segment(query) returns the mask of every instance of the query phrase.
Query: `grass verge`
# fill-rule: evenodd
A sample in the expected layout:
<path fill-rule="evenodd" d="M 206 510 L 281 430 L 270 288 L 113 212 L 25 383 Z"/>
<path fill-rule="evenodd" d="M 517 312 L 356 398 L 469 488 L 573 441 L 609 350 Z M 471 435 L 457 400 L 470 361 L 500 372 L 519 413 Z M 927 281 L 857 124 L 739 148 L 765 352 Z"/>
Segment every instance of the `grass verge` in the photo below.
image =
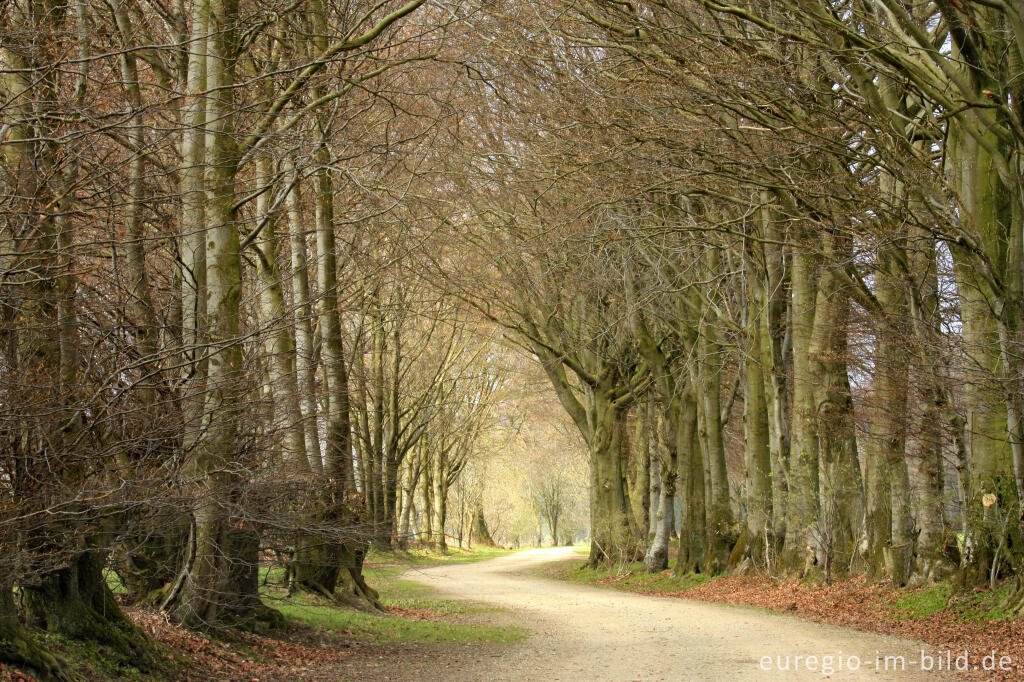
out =
<path fill-rule="evenodd" d="M 713 578 L 698 574 L 676 576 L 670 571 L 651 574 L 646 572 L 641 562 L 630 563 L 614 569 L 591 568 L 586 566 L 585 559 L 568 559 L 564 561 L 540 568 L 539 572 L 546 577 L 579 584 L 586 584 L 645 594 L 665 594 L 689 589 L 707 582 Z"/>
<path fill-rule="evenodd" d="M 441 598 L 432 588 L 401 577 L 406 571 L 438 565 L 479 561 L 509 554 L 509 550 L 482 548 L 474 551 L 454 550 L 444 555 L 420 550 L 408 552 L 371 552 L 364 572 L 369 583 L 378 590 L 388 613 L 382 614 L 353 611 L 311 595 L 288 596 L 282 567 L 263 567 L 260 573 L 264 601 L 287 616 L 292 626 L 287 631 L 261 635 L 227 632 L 221 637 L 189 631 L 173 625 L 154 610 L 136 607 L 126 608 L 127 615 L 153 639 L 154 650 L 163 661 L 163 670 L 143 672 L 122 661 L 119 665 L 100 647 L 37 631 L 30 633 L 40 644 L 66 661 L 73 679 L 94 682 L 160 682 L 183 679 L 304 679 L 310 670 L 345 661 L 361 643 L 417 643 L 443 645 L 453 643 L 512 643 L 527 636 L 523 629 L 472 623 L 472 615 L 495 610 L 487 604 Z M 25 681 L 33 679 L 0 665 L 0 680 Z M 125 591 L 117 574 L 111 570 L 106 575 L 109 587 L 118 595 Z"/>
<path fill-rule="evenodd" d="M 452 621 L 454 617 L 497 610 L 484 603 L 442 598 L 433 588 L 399 576 L 407 572 L 432 566 L 480 561 L 508 554 L 512 551 L 495 548 L 481 548 L 476 550 L 453 550 L 444 554 L 418 550 L 404 552 L 371 552 L 364 566 L 364 576 L 370 586 L 377 590 L 388 614 L 368 613 L 341 608 L 318 597 L 306 594 L 287 597 L 283 588 L 274 584 L 280 575 L 270 574 L 264 593 L 267 603 L 280 611 L 289 619 L 330 633 L 342 633 L 356 640 L 373 642 L 468 643 L 478 642 L 509 643 L 523 639 L 527 634 L 518 628 Z"/>
<path fill-rule="evenodd" d="M 722 576 L 709 579 L 702 576 L 675 577 L 669 572 L 651 575 L 643 572 L 641 564 L 631 564 L 612 571 L 582 568 L 584 561 L 568 560 L 545 570 L 545 576 L 562 580 L 647 594 L 721 603 L 790 615 L 806 620 L 849 627 L 921 641 L 933 647 L 932 652 L 970 652 L 966 679 L 1024 680 L 1024 618 L 1014 617 L 1010 610 L 1015 583 L 1010 581 L 993 589 L 981 588 L 971 591 L 958 590 L 948 582 L 915 589 L 896 589 L 887 582 L 870 583 L 862 575 L 829 584 L 819 581 L 772 578 L 763 574 Z M 1005 655 L 1012 661 L 1011 670 L 973 674 L 985 670 L 985 655 L 1001 661 Z"/>
<path fill-rule="evenodd" d="M 958 592 L 947 582 L 921 588 L 904 594 L 897 593 L 890 606 L 892 618 L 896 620 L 910 620 L 927 618 L 937 614 L 944 614 L 956 621 L 982 623 L 1015 619 L 1015 615 L 1011 607 L 1014 588 L 1012 581 L 998 586 L 994 589 L 981 589 L 969 592 Z"/>

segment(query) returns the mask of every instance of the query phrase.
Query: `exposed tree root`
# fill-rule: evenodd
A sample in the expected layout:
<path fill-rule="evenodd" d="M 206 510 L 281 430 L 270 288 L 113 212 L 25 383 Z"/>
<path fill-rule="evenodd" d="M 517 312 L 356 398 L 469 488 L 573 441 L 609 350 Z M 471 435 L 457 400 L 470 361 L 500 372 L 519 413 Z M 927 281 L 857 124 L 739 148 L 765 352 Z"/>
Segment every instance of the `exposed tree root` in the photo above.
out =
<path fill-rule="evenodd" d="M 73 679 L 67 670 L 65 663 L 31 640 L 26 632 L 21 628 L 0 627 L 0 662 L 20 668 L 43 681 L 71 682 Z"/>
<path fill-rule="evenodd" d="M 23 587 L 27 617 L 49 632 L 60 634 L 71 639 L 96 643 L 103 646 L 114 659 L 140 669 L 151 670 L 159 667 L 152 642 L 133 624 L 126 618 L 106 583 L 102 572 L 104 555 L 99 552 L 84 552 L 76 557 L 65 567 L 42 577 L 38 584 Z"/>

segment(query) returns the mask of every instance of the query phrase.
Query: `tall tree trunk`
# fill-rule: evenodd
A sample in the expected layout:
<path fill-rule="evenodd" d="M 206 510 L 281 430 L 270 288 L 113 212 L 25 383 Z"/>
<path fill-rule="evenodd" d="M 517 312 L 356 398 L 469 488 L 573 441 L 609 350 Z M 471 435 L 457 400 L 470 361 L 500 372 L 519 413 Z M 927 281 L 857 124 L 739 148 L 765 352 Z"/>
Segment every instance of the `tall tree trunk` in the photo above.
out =
<path fill-rule="evenodd" d="M 908 359 L 901 345 L 898 324 L 907 314 L 905 297 L 891 273 L 894 265 L 891 254 L 882 253 L 879 257 L 879 270 L 876 275 L 876 298 L 881 308 L 876 334 L 871 431 L 866 450 L 867 554 L 869 575 L 876 578 L 886 571 L 897 586 L 903 584 L 907 577 L 907 562 L 913 552 L 909 530 L 912 524 L 907 502 L 910 493 L 907 473 L 905 424 L 907 420 Z"/>
<path fill-rule="evenodd" d="M 129 169 L 128 189 L 124 214 L 126 242 L 126 268 L 129 279 L 130 308 L 133 312 L 136 342 L 142 360 L 139 370 L 142 380 L 140 387 L 142 402 L 148 406 L 155 400 L 155 385 L 160 380 L 156 374 L 159 327 L 146 265 L 145 241 L 142 208 L 144 189 L 145 154 L 145 126 L 142 118 L 143 106 L 136 57 L 128 44 L 132 31 L 125 0 L 117 0 L 114 6 L 115 20 L 125 45 L 120 57 L 121 76 L 132 114 L 132 124 L 128 134 L 132 157 Z"/>
<path fill-rule="evenodd" d="M 402 498 L 403 502 L 397 539 L 399 549 L 407 549 L 412 536 L 411 525 L 415 510 L 415 495 L 421 475 L 422 466 L 418 458 L 413 464 L 407 467 L 407 484 L 403 489 Z"/>
<path fill-rule="evenodd" d="M 764 224 L 764 233 L 768 241 L 762 245 L 765 267 L 765 282 L 763 288 L 765 299 L 764 314 L 759 316 L 761 348 L 760 357 L 765 383 L 765 395 L 768 421 L 772 484 L 772 535 L 774 542 L 773 555 L 777 556 L 786 533 L 786 519 L 789 470 L 791 412 L 789 406 L 789 380 L 792 370 L 791 344 L 792 340 L 792 326 L 788 321 L 787 273 L 783 247 L 780 243 L 784 238 L 773 213 L 769 213 Z"/>
<path fill-rule="evenodd" d="M 637 534 L 624 482 L 624 464 L 621 451 L 624 421 L 620 410 L 609 397 L 607 386 L 587 391 L 586 408 L 590 431 L 589 448 L 593 480 L 592 490 L 591 547 L 588 565 L 595 566 L 607 563 L 615 564 L 636 558 L 640 550 Z"/>
<path fill-rule="evenodd" d="M 920 533 L 918 537 L 916 573 L 923 579 L 936 580 L 956 568 L 946 557 L 946 542 L 955 547 L 955 539 L 948 537 L 944 511 L 945 492 L 944 427 L 955 413 L 949 398 L 948 372 L 939 370 L 938 350 L 933 345 L 940 307 L 935 249 L 930 235 L 922 234 L 919 238 L 919 246 L 908 252 L 910 288 L 910 313 L 916 347 L 915 384 L 920 386 L 920 403 L 917 411 L 916 428 L 917 438 L 916 457 L 911 460 L 916 470 L 911 478 Z M 962 436 L 958 434 L 954 441 L 962 441 Z"/>
<path fill-rule="evenodd" d="M 847 371 L 847 333 L 850 299 L 842 290 L 842 282 L 833 269 L 848 261 L 850 257 L 850 246 L 845 236 L 827 234 L 825 238 L 825 259 L 829 265 L 823 268 L 818 280 L 812 336 L 810 343 L 811 376 L 816 380 L 812 390 L 817 422 L 815 429 L 821 461 L 822 510 L 817 535 L 821 563 L 828 579 L 837 567 L 845 572 L 853 557 L 863 518 L 863 488 L 854 427 L 852 398 Z"/>
<path fill-rule="evenodd" d="M 655 488 L 657 478 L 650 475 L 653 462 L 650 445 L 652 404 L 649 400 L 641 409 L 641 413 L 634 421 L 635 436 L 632 440 L 636 447 L 632 455 L 632 465 L 633 477 L 631 483 L 631 497 L 633 511 L 636 522 L 643 536 L 649 541 L 653 535 L 658 495 Z"/>
<path fill-rule="evenodd" d="M 661 420 L 661 428 L 651 435 L 656 442 L 659 465 L 658 472 L 660 483 L 660 492 L 657 507 L 654 530 L 654 536 L 650 543 L 644 559 L 645 569 L 649 572 L 659 572 L 668 569 L 668 552 L 675 509 L 675 500 L 678 472 L 676 427 L 671 414 Z"/>
<path fill-rule="evenodd" d="M 386 451 L 385 432 L 388 421 L 385 399 L 385 367 L 386 333 L 382 311 L 378 308 L 375 312 L 372 333 L 372 354 L 371 358 L 373 374 L 372 399 L 373 413 L 370 451 L 368 455 L 371 509 L 374 532 L 374 542 L 382 544 L 385 513 L 385 472 L 387 455 Z M 435 478 L 435 485 L 439 484 Z"/>
<path fill-rule="evenodd" d="M 772 461 L 770 443 L 768 404 L 765 389 L 766 385 L 762 354 L 763 349 L 761 316 L 768 304 L 758 266 L 750 251 L 749 244 L 744 251 L 744 275 L 748 302 L 745 325 L 745 339 L 747 346 L 744 356 L 744 457 L 746 476 L 746 523 L 738 549 L 756 565 L 768 568 L 768 558 L 774 546 L 772 518 Z"/>
<path fill-rule="evenodd" d="M 306 238 L 300 205 L 300 173 L 289 161 L 286 165 L 288 179 L 295 184 L 286 201 L 291 259 L 291 273 L 290 282 L 294 312 L 296 363 L 300 405 L 306 453 L 310 470 L 315 474 L 323 473 L 323 463 L 319 437 L 316 392 L 312 310 L 309 281 L 309 263 Z"/>
<path fill-rule="evenodd" d="M 435 540 L 434 529 L 434 468 L 433 458 L 430 454 L 424 442 L 424 455 L 426 459 L 423 466 L 423 485 L 421 486 L 423 503 L 422 508 L 422 532 L 420 536 L 420 543 L 434 547 Z"/>
<path fill-rule="evenodd" d="M 276 227 L 276 216 L 271 215 L 271 192 L 265 192 L 257 198 L 257 221 L 265 221 L 256 250 L 259 275 L 264 288 L 260 293 L 263 326 L 272 332 L 266 346 L 269 354 L 268 372 L 273 401 L 275 430 L 282 432 L 283 464 L 294 474 L 302 475 L 310 471 L 305 446 L 305 437 L 299 399 L 294 338 L 288 317 L 279 267 Z M 272 174 L 271 159 L 263 156 L 259 161 L 261 182 L 270 182 Z"/>
<path fill-rule="evenodd" d="M 446 553 L 448 549 L 446 531 L 448 491 L 445 461 L 445 455 L 440 452 L 435 455 L 433 481 L 434 486 L 432 502 L 435 511 L 433 543 L 434 548 L 442 553 Z"/>
<path fill-rule="evenodd" d="M 947 152 L 951 179 L 958 188 L 966 226 L 978 237 L 987 257 L 983 267 L 978 267 L 972 251 L 959 245 L 949 244 L 954 260 L 954 271 L 960 301 L 964 349 L 967 359 L 965 370 L 964 403 L 967 409 L 966 444 L 970 473 L 966 511 L 968 533 L 965 542 L 968 584 L 977 584 L 987 579 L 998 545 L 1020 546 L 1019 523 L 1007 524 L 1003 521 L 1009 514 L 1018 518 L 1020 501 L 1015 480 L 1014 453 L 1009 436 L 1012 425 L 1007 418 L 1015 409 L 1000 383 L 1005 380 L 1013 384 L 1013 378 L 1005 377 L 1002 353 L 1019 351 L 1007 347 L 1011 341 L 1004 332 L 1006 322 L 997 318 L 1004 309 L 1002 291 L 996 291 L 984 273 L 990 268 L 997 272 L 1022 257 L 1005 249 L 1017 242 L 1010 236 L 1020 229 L 1020 216 L 1007 204 L 1016 188 L 1004 190 L 991 150 L 1000 148 L 1000 141 L 994 132 L 989 133 L 983 143 L 956 125 L 951 125 Z M 1020 273 L 1011 269 L 1007 274 L 1004 286 L 1012 288 Z M 995 495 L 996 503 L 985 506 L 985 495 Z M 1005 536 L 1009 530 L 1017 537 L 1007 542 Z"/>
<path fill-rule="evenodd" d="M 746 473 L 746 502 L 747 514 L 745 528 L 745 553 L 755 565 L 767 567 L 768 556 L 774 546 L 772 515 L 772 463 L 770 447 L 769 426 L 764 374 L 760 360 L 761 334 L 760 321 L 756 319 L 747 319 L 748 341 L 752 349 L 744 355 L 744 457 Z M 755 306 L 762 300 L 758 286 L 750 294 L 750 305 Z"/>
<path fill-rule="evenodd" d="M 400 383 L 402 354 L 401 333 L 400 325 L 396 324 L 392 337 L 390 385 L 388 391 L 389 398 L 387 412 L 389 416 L 387 437 L 383 453 L 383 489 L 382 493 L 383 503 L 379 533 L 379 542 L 386 547 L 390 547 L 394 537 L 398 511 L 397 500 L 399 471 L 404 454 L 400 440 L 402 427 L 401 418 L 400 397 L 402 390 Z"/>
<path fill-rule="evenodd" d="M 820 503 L 819 493 L 818 446 L 816 431 L 816 406 L 814 400 L 814 383 L 810 355 L 810 343 L 814 321 L 815 294 L 817 286 L 816 259 L 808 253 L 795 248 L 792 257 L 793 398 L 792 435 L 789 485 L 786 518 L 786 535 L 779 567 L 786 572 L 803 572 L 808 547 L 818 519 Z"/>
<path fill-rule="evenodd" d="M 661 500 L 662 484 L 661 459 L 659 455 L 657 443 L 657 434 L 653 432 L 653 427 L 650 421 L 643 420 L 644 428 L 650 430 L 640 442 L 642 449 L 638 450 L 639 455 L 645 462 L 644 471 L 647 484 L 644 488 L 637 486 L 637 494 L 634 499 L 638 498 L 644 501 L 643 505 L 646 509 L 646 518 L 640 517 L 645 524 L 640 527 L 646 531 L 644 535 L 649 544 L 653 539 L 658 529 L 658 518 Z"/>
<path fill-rule="evenodd" d="M 338 309 L 338 270 L 334 229 L 334 193 L 330 169 L 326 167 L 330 157 L 325 147 L 320 147 L 317 159 L 322 166 L 318 171 L 316 222 L 317 226 L 318 284 L 320 299 L 319 317 L 323 351 L 324 379 L 326 391 L 329 398 L 326 419 L 325 456 L 326 473 L 341 481 L 341 488 L 346 492 L 354 492 L 348 376 L 345 362 L 340 313 Z"/>
<path fill-rule="evenodd" d="M 698 343 L 697 376 L 701 391 L 698 407 L 698 421 L 704 458 L 707 549 L 705 570 L 718 574 L 726 569 L 730 552 L 736 539 L 732 525 L 728 476 L 725 461 L 724 437 L 721 410 L 721 348 L 717 343 L 715 331 L 710 323 L 703 323 Z"/>
<path fill-rule="evenodd" d="M 573 420 L 588 446 L 590 470 L 590 492 L 591 542 L 588 565 L 595 567 L 605 564 L 619 564 L 642 557 L 642 549 L 629 497 L 627 475 L 623 454 L 623 440 L 625 425 L 621 378 L 616 372 L 603 368 L 601 381 L 584 389 L 582 401 L 577 398 L 568 380 L 562 361 L 546 347 L 538 345 L 534 349 L 561 403 Z"/>
<path fill-rule="evenodd" d="M 478 504 L 475 509 L 472 520 L 472 531 L 471 536 L 472 542 L 478 545 L 489 546 L 495 546 L 495 542 L 492 538 L 485 519 L 482 505 Z M 553 533 L 557 532 L 557 519 L 554 528 Z"/>
<path fill-rule="evenodd" d="M 207 322 L 206 186 L 205 173 L 207 108 L 209 104 L 207 93 L 207 54 L 210 29 L 210 0 L 195 0 L 193 4 L 189 42 L 186 89 L 182 120 L 183 129 L 181 145 L 182 166 L 180 172 L 181 205 L 179 251 L 181 256 L 182 362 L 183 395 L 181 399 L 183 424 L 182 449 L 190 453 L 200 435 L 208 363 L 205 331 Z"/>
<path fill-rule="evenodd" d="M 226 621 L 273 624 L 281 616 L 262 606 L 257 595 L 245 592 L 253 588 L 251 582 L 231 582 L 232 567 L 252 561 L 252 553 L 235 554 L 245 548 L 233 540 L 230 511 L 236 502 L 239 480 L 235 463 L 237 433 L 242 412 L 242 358 L 240 334 L 241 263 L 235 204 L 238 154 L 233 127 L 238 14 L 237 0 L 210 0 L 210 37 L 207 48 L 207 84 L 212 92 L 208 109 L 207 190 L 207 275 L 209 363 L 203 413 L 203 430 L 189 461 L 193 496 L 194 552 L 164 605 L 178 621 L 198 628 Z"/>
<path fill-rule="evenodd" d="M 706 533 L 705 528 L 705 512 L 703 459 L 699 442 L 698 430 L 697 403 L 692 391 L 685 391 L 680 398 L 676 420 L 677 457 L 679 490 L 683 497 L 682 516 L 679 532 L 677 563 L 675 569 L 677 575 L 704 571 Z"/>

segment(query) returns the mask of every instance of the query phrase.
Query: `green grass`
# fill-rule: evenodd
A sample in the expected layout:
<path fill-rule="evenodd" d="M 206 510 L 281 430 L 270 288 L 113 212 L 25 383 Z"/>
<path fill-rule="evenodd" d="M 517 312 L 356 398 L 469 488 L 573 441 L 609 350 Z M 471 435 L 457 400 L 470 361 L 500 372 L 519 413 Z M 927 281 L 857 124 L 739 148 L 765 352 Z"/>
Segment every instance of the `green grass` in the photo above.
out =
<path fill-rule="evenodd" d="M 984 622 L 1009 619 L 1015 617 L 1010 598 L 1014 588 L 1011 581 L 992 589 L 986 589 L 970 592 L 957 592 L 950 583 L 944 582 L 901 595 L 895 599 L 890 607 L 892 617 L 896 620 L 909 620 L 929 617 L 947 610 L 953 619 L 964 622 Z"/>
<path fill-rule="evenodd" d="M 294 622 L 364 641 L 385 642 L 458 643 L 478 642 L 511 643 L 524 639 L 527 634 L 523 629 L 452 621 L 466 615 L 497 610 L 487 604 L 441 598 L 432 588 L 398 576 L 408 571 L 438 565 L 479 561 L 509 554 L 510 550 L 484 548 L 477 550 L 455 550 L 443 555 L 420 550 L 408 552 L 372 552 L 365 567 L 364 576 L 378 592 L 384 606 L 417 611 L 416 617 L 393 614 L 364 613 L 341 607 L 313 595 L 296 595 L 288 599 L 283 581 L 286 570 L 282 567 L 261 567 L 260 573 L 263 597 L 268 605 L 279 610 Z M 186 655 L 158 642 L 151 643 L 163 669 L 144 672 L 134 667 L 132 661 L 120 660 L 103 646 L 74 640 L 54 634 L 30 631 L 29 635 L 45 648 L 66 661 L 73 679 L 127 682 L 163 682 L 170 679 L 184 679 L 189 662 Z M 248 647 L 243 641 L 226 638 L 223 642 L 240 655 L 254 661 L 263 660 L 264 655 Z M 125 587 L 116 571 L 106 570 L 105 577 L 108 587 L 116 594 L 126 593 Z"/>
<path fill-rule="evenodd" d="M 931 587 L 924 588 L 914 592 L 902 595 L 894 602 L 891 608 L 894 620 L 909 620 L 928 617 L 946 609 L 953 588 L 947 583 L 942 583 Z"/>
<path fill-rule="evenodd" d="M 525 633 L 519 628 L 443 622 L 431 620 L 417 620 L 391 615 L 370 614 L 317 603 L 313 600 L 294 598 L 287 602 L 273 605 L 287 617 L 330 632 L 344 632 L 358 639 L 380 642 L 462 643 L 477 642 L 511 643 L 524 639 Z"/>
<path fill-rule="evenodd" d="M 394 607 L 406 609 L 427 610 L 445 616 L 487 612 L 499 610 L 497 608 L 480 602 L 448 599 L 437 597 L 434 589 L 411 580 L 394 579 L 384 584 L 377 582 L 382 604 L 387 607 Z"/>
<path fill-rule="evenodd" d="M 380 564 L 390 565 L 396 564 L 408 567 L 415 566 L 431 566 L 436 565 L 470 563 L 512 554 L 520 550 L 511 550 L 498 547 L 479 547 L 471 549 L 464 549 L 452 548 L 446 553 L 440 553 L 433 550 L 419 549 L 384 551 L 372 548 L 366 560 L 367 565 L 372 566 Z"/>
<path fill-rule="evenodd" d="M 108 587 L 115 595 L 120 594 L 126 594 L 127 590 L 119 574 L 115 571 L 109 568 L 104 570 L 104 576 Z"/>
<path fill-rule="evenodd" d="M 280 583 L 283 577 L 283 568 L 262 569 L 261 579 L 269 576 L 269 583 L 263 590 L 268 604 L 281 611 L 288 618 L 330 632 L 343 632 L 358 639 L 376 642 L 466 643 L 471 642 L 511 643 L 523 639 L 527 634 L 520 628 L 449 622 L 448 617 L 498 610 L 491 606 L 477 602 L 442 598 L 431 587 L 400 577 L 404 573 L 431 566 L 479 561 L 509 554 L 510 550 L 483 548 L 473 551 L 453 550 L 445 555 L 416 549 L 405 553 L 372 551 L 364 565 L 363 575 L 369 585 L 378 591 L 383 606 L 419 611 L 426 620 L 395 614 L 366 613 L 337 606 L 313 595 L 297 595 L 286 597 Z"/>
<path fill-rule="evenodd" d="M 692 574 L 677 576 L 670 571 L 651 574 L 645 572 L 642 562 L 635 562 L 614 569 L 594 568 L 587 567 L 584 560 L 573 559 L 557 563 L 553 568 L 542 567 L 541 571 L 548 577 L 575 583 L 592 585 L 648 594 L 680 591 L 694 587 L 709 581 L 710 577 L 699 574 Z"/>
<path fill-rule="evenodd" d="M 1013 581 L 1009 581 L 991 590 L 986 590 L 966 595 L 962 598 L 954 601 L 953 608 L 964 621 L 983 621 L 1004 620 L 1014 618 L 1016 615 L 1013 610 L 1014 605 L 1011 599 L 1014 589 Z"/>

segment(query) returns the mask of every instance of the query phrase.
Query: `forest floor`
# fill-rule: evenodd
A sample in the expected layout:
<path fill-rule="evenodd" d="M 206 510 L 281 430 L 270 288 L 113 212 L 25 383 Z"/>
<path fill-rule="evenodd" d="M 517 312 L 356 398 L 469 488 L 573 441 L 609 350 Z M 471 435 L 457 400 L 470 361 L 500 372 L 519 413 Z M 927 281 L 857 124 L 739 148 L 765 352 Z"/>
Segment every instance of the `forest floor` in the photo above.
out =
<path fill-rule="evenodd" d="M 709 579 L 698 575 L 676 576 L 669 571 L 649 575 L 638 562 L 612 570 L 586 569 L 583 558 L 575 557 L 543 566 L 538 574 L 554 579 L 660 597 L 684 599 L 749 607 L 810 621 L 925 642 L 932 653 L 941 651 L 944 665 L 966 679 L 1024 680 L 1024 618 L 1016 617 L 1006 607 L 1013 590 L 1011 582 L 989 589 L 977 589 L 967 593 L 957 592 L 948 582 L 914 589 L 896 589 L 888 581 L 869 583 L 862 575 L 827 585 L 820 582 L 775 579 L 765 574 L 737 575 Z"/>
<path fill-rule="evenodd" d="M 272 571 L 266 574 L 264 599 L 288 617 L 290 629 L 272 636 L 240 635 L 221 640 L 181 630 L 151 611 L 128 609 L 129 616 L 160 644 L 170 663 L 162 675 L 148 675 L 103 661 L 102 652 L 81 650 L 49 638 L 47 643 L 72 662 L 76 680 L 163 680 L 268 682 L 290 680 L 328 681 L 439 680 L 834 679 L 927 679 L 956 664 L 965 650 L 972 652 L 966 675 L 955 672 L 946 678 L 1022 679 L 1017 670 L 983 671 L 984 656 L 995 650 L 995 668 L 1005 655 L 1015 667 L 1024 638 L 1017 621 L 1002 618 L 996 594 L 979 593 L 955 600 L 944 585 L 910 592 L 854 580 L 828 586 L 771 580 L 763 577 L 675 578 L 669 572 L 647 576 L 632 566 L 605 573 L 580 569 L 583 560 L 575 548 L 555 548 L 512 553 L 500 550 L 432 556 L 426 553 L 371 556 L 366 569 L 369 583 L 379 590 L 388 614 L 371 614 L 345 609 L 312 597 L 288 597 Z M 31 680 L 0 666 L 0 680 Z"/>
<path fill-rule="evenodd" d="M 74 679 L 91 682 L 117 682 L 212 681 L 263 682 L 309 680 L 377 679 L 362 672 L 373 670 L 379 661 L 399 658 L 408 662 L 410 674 L 414 677 L 417 661 L 426 661 L 434 668 L 447 652 L 483 650 L 490 645 L 496 652 L 526 636 L 526 631 L 511 625 L 485 623 L 478 615 L 495 610 L 493 606 L 473 601 L 440 598 L 432 588 L 401 578 L 402 574 L 433 566 L 460 565 L 506 555 L 510 550 L 480 548 L 470 551 L 454 549 L 444 555 L 426 551 L 371 553 L 363 570 L 367 580 L 378 592 L 387 613 L 363 613 L 308 594 L 289 596 L 280 582 L 283 569 L 263 569 L 263 599 L 268 605 L 281 611 L 289 621 L 287 630 L 267 635 L 227 632 L 215 637 L 177 627 L 154 610 L 125 606 L 128 617 L 156 642 L 155 649 L 167 660 L 163 671 L 143 672 L 122 661 L 111 660 L 102 647 L 82 644 L 39 632 L 31 633 L 41 644 L 65 660 Z M 0 682 L 32 682 L 35 678 L 0 665 Z M 121 587 L 115 575 L 109 580 L 116 593 Z"/>

